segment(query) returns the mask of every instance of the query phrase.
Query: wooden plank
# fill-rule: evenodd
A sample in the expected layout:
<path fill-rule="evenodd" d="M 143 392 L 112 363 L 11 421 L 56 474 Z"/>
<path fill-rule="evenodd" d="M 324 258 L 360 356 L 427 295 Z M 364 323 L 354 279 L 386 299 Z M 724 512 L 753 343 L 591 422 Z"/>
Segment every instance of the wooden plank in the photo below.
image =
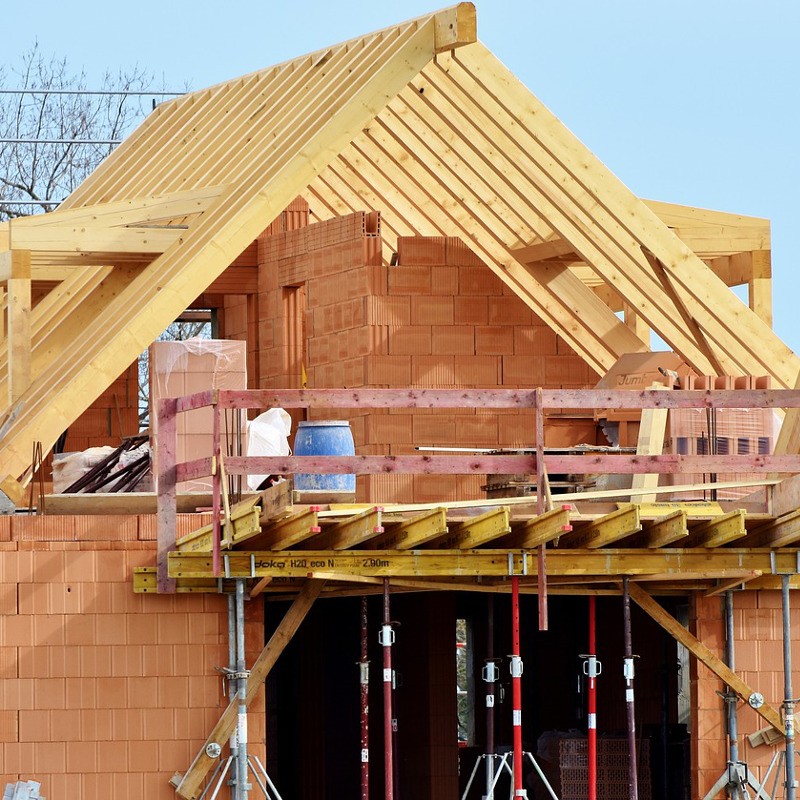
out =
<path fill-rule="evenodd" d="M 637 455 L 659 455 L 663 453 L 663 449 L 666 430 L 668 413 L 667 409 L 644 409 L 641 414 L 640 426 L 636 450 Z M 637 475 L 632 476 L 632 490 L 657 488 L 659 481 L 658 475 L 653 474 Z M 638 495 L 639 502 L 653 502 L 657 499 L 655 494 Z M 664 391 L 670 389 L 660 384 L 654 383 L 649 387 L 655 391 Z"/>
<path fill-rule="evenodd" d="M 687 526 L 687 515 L 686 511 L 678 509 L 656 520 L 643 522 L 643 531 L 638 535 L 630 540 L 633 547 L 657 548 L 683 544 L 689 534 Z"/>
<path fill-rule="evenodd" d="M 468 549 L 479 547 L 511 532 L 510 521 L 510 507 L 504 506 L 486 512 L 467 520 L 449 525 L 449 533 L 438 545 L 444 549 L 451 549 L 455 548 Z"/>
<path fill-rule="evenodd" d="M 282 652 L 287 646 L 305 618 L 324 585 L 324 581 L 309 580 L 305 585 L 254 663 L 247 679 L 247 689 L 244 704 L 249 707 Z M 235 729 L 240 698 L 233 698 L 222 715 L 176 788 L 177 794 L 186 800 L 192 800 L 198 795 L 202 782 L 217 762 L 207 755 L 206 749 L 209 744 L 216 743 L 223 746 Z"/>
<path fill-rule="evenodd" d="M 8 405 L 12 406 L 27 390 L 32 380 L 31 301 L 31 277 L 30 250 L 13 249 L 9 251 L 0 252 L 0 272 L 7 276 L 6 288 L 7 292 L 6 322 L 7 326 L 6 338 L 8 345 L 7 355 L 8 365 Z"/>
<path fill-rule="evenodd" d="M 58 494 L 45 495 L 45 505 L 43 513 L 50 515 L 140 515 L 157 513 L 157 496 L 155 492 L 137 492 L 133 493 Z M 211 505 L 211 494 L 201 494 L 177 493 L 176 498 L 176 513 L 193 513 L 200 509 L 208 509 Z"/>
<path fill-rule="evenodd" d="M 263 529 L 262 534 L 258 539 L 256 544 L 275 550 L 282 550 L 293 547 L 320 533 L 321 529 L 318 523 L 316 506 L 298 511 L 283 519 L 270 521 Z"/>
<path fill-rule="evenodd" d="M 712 597 L 720 595 L 732 590 L 744 588 L 745 584 L 752 580 L 760 578 L 764 574 L 760 571 L 752 571 L 747 575 L 733 579 L 718 581 L 715 587 L 705 592 L 705 597 Z"/>
<path fill-rule="evenodd" d="M 682 625 L 670 615 L 644 590 L 634 583 L 629 583 L 629 593 L 631 598 L 653 619 L 725 683 L 746 703 L 755 691 L 734 672 L 704 644 L 695 637 Z M 768 704 L 764 703 L 755 711 L 781 733 L 785 733 L 780 714 Z"/>
<path fill-rule="evenodd" d="M 516 474 L 531 473 L 534 460 L 529 456 L 497 456 L 481 455 L 470 456 L 307 456 L 229 457 L 226 462 L 230 474 L 290 474 L 303 473 L 326 474 L 352 473 L 359 474 Z M 665 454 L 658 456 L 614 455 L 587 453 L 583 455 L 546 455 L 545 464 L 550 473 L 588 474 L 592 473 L 627 474 L 656 473 L 660 474 L 733 472 L 748 473 L 800 472 L 800 455 L 748 455 L 734 456 Z M 201 459 L 178 467 L 178 480 L 207 474 L 211 459 Z M 615 495 L 633 494 L 634 490 L 621 490 Z M 666 487 L 673 493 L 676 487 Z M 648 486 L 648 495 L 654 491 Z"/>
<path fill-rule="evenodd" d="M 262 523 L 266 523 L 271 520 L 281 517 L 292 507 L 292 481 L 284 480 L 276 484 L 261 491 L 259 495 L 261 510 L 261 519 Z"/>
<path fill-rule="evenodd" d="M 351 574 L 384 577 L 420 577 L 466 576 L 508 577 L 510 553 L 514 572 L 523 574 L 523 559 L 527 554 L 527 572 L 534 577 L 537 563 L 525 549 L 441 550 L 433 548 L 408 550 L 330 551 L 228 551 L 232 577 L 251 577 L 251 554 L 255 560 L 255 577 L 304 578 L 314 562 L 323 562 L 325 569 Z M 605 548 L 598 550 L 579 550 L 560 548 L 548 550 L 548 576 L 621 576 L 660 575 L 677 582 L 694 580 L 708 576 L 717 577 L 756 570 L 768 573 L 793 572 L 796 567 L 796 553 L 792 550 L 776 550 L 725 547 L 715 549 L 713 561 L 709 561 L 709 551 L 704 548 L 687 550 L 659 549 L 640 550 Z M 175 578 L 207 578 L 213 575 L 211 558 L 208 554 L 175 552 L 169 555 L 169 574 Z"/>
<path fill-rule="evenodd" d="M 314 541 L 313 545 L 314 549 L 324 549 L 337 550 L 358 547 L 385 532 L 382 522 L 382 507 L 375 506 L 326 528 Z"/>
<path fill-rule="evenodd" d="M 32 228 L 60 227 L 82 225 L 106 227 L 152 223 L 156 221 L 193 215 L 203 211 L 223 192 L 220 186 L 213 186 L 187 191 L 94 204 L 89 206 L 68 208 L 63 205 L 48 214 L 30 216 L 14 220 L 13 225 L 15 236 Z"/>
<path fill-rule="evenodd" d="M 746 542 L 749 547 L 764 547 L 777 548 L 795 545 L 800 539 L 800 509 L 791 512 L 750 530 L 747 534 Z"/>
<path fill-rule="evenodd" d="M 107 254 L 113 261 L 114 253 L 152 254 L 163 253 L 188 233 L 186 227 L 102 227 L 63 225 L 53 223 L 49 225 L 19 229 L 14 229 L 13 238 L 16 246 L 41 254 L 61 251 L 72 253 L 99 253 Z"/>
<path fill-rule="evenodd" d="M 638 508 L 634 504 L 606 515 L 595 521 L 577 528 L 571 533 L 566 535 L 561 546 L 568 548 L 581 548 L 596 549 L 619 541 L 641 530 Z"/>
<path fill-rule="evenodd" d="M 395 549 L 400 550 L 413 549 L 430 542 L 448 533 L 448 528 L 445 508 L 435 507 L 430 510 L 421 512 L 399 522 L 384 520 L 388 531 L 380 541 L 380 545 L 385 549 Z"/>
<path fill-rule="evenodd" d="M 156 442 L 156 460 L 157 516 L 157 563 L 158 575 L 157 580 L 159 593 L 175 593 L 176 585 L 168 570 L 168 554 L 176 549 L 176 515 L 177 511 L 176 490 L 177 485 L 176 474 L 177 424 L 176 401 L 170 398 L 163 398 L 158 401 L 157 413 L 159 422 L 159 430 Z"/>
<path fill-rule="evenodd" d="M 474 4 L 470 2 L 462 2 L 457 5 L 440 11 L 435 14 L 434 48 L 437 53 L 454 49 L 477 41 L 477 31 L 476 10 Z"/>
<path fill-rule="evenodd" d="M 641 518 L 649 517 L 660 518 L 668 512 L 677 511 L 682 511 L 688 519 L 704 519 L 716 516 L 722 516 L 725 512 L 718 501 L 699 501 L 674 501 L 641 503 L 637 501 Z"/>
<path fill-rule="evenodd" d="M 561 508 L 552 510 L 527 521 L 519 522 L 512 521 L 512 532 L 498 543 L 512 548 L 535 548 L 548 543 L 573 530 L 573 526 L 569 523 L 570 517 L 569 510 L 571 506 L 562 506 Z"/>
<path fill-rule="evenodd" d="M 498 408 L 533 408 L 535 391 L 518 389 L 503 390 L 459 389 L 330 389 L 319 390 L 286 389 L 282 390 L 250 390 L 244 391 L 218 390 L 220 408 L 264 408 L 276 406 L 287 408 L 452 408 L 475 407 Z M 658 390 L 542 389 L 544 409 L 566 408 L 586 410 L 605 409 L 614 410 L 656 408 L 676 409 L 683 408 L 737 408 L 800 408 L 800 387 L 796 389 L 676 390 L 665 392 Z M 210 392 L 198 394 L 208 398 L 205 404 L 211 404 Z"/>
<path fill-rule="evenodd" d="M 716 517 L 693 528 L 683 546 L 687 548 L 703 547 L 708 548 L 719 547 L 746 536 L 745 522 L 746 514 L 745 510 L 736 510 L 722 516 Z"/>

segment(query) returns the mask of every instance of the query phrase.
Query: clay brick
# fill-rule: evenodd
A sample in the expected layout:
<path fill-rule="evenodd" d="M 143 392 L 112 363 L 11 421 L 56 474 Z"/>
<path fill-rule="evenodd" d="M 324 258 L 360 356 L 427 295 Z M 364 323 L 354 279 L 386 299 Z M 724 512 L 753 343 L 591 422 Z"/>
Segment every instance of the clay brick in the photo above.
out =
<path fill-rule="evenodd" d="M 90 582 L 98 579 L 96 568 L 97 553 L 90 551 L 69 551 L 64 553 L 64 575 L 62 579 L 68 582 Z"/>
<path fill-rule="evenodd" d="M 432 290 L 431 267 L 418 265 L 401 266 L 389 267 L 387 271 L 388 281 L 388 295 L 430 295 Z"/>
<path fill-rule="evenodd" d="M 124 744 L 113 741 L 97 741 L 97 755 L 99 764 L 101 764 L 105 773 L 109 774 L 128 772 L 127 748 Z"/>
<path fill-rule="evenodd" d="M 446 247 L 447 241 L 445 237 L 398 237 L 397 242 L 399 264 L 405 265 L 423 265 L 442 264 L 446 263 Z"/>
<path fill-rule="evenodd" d="M 498 428 L 497 417 L 477 416 L 472 415 L 468 416 L 456 415 L 455 419 L 456 427 L 456 439 L 463 446 L 487 447 L 496 446 L 498 442 Z"/>
<path fill-rule="evenodd" d="M 56 709 L 66 709 L 65 679 L 59 678 L 39 678 L 34 680 L 34 708 L 51 710 Z"/>
<path fill-rule="evenodd" d="M 515 296 L 494 296 L 488 298 L 488 305 L 489 315 L 488 320 L 490 325 L 534 325 L 533 313 L 521 299 Z"/>
<path fill-rule="evenodd" d="M 75 524 L 75 538 L 80 541 L 101 541 L 105 540 L 120 541 L 136 541 L 138 532 L 137 520 L 135 516 L 107 515 L 96 515 L 92 516 L 79 516 L 73 517 Z"/>
<path fill-rule="evenodd" d="M 454 359 L 455 381 L 456 385 L 463 386 L 488 387 L 492 388 L 497 386 L 500 381 L 501 356 L 466 356 L 456 355 Z"/>
<path fill-rule="evenodd" d="M 471 326 L 432 326 L 432 351 L 438 355 L 475 355 L 475 329 Z"/>
<path fill-rule="evenodd" d="M 406 325 L 411 324 L 412 305 L 409 296 L 375 296 L 365 298 L 366 313 L 363 324 L 372 325 Z M 415 304 L 427 298 L 421 297 L 416 297 Z"/>
<path fill-rule="evenodd" d="M 196 739 L 202 739 L 206 734 L 205 721 L 206 713 L 206 709 L 200 708 L 177 708 L 174 710 L 175 730 L 175 738 L 187 740 Z M 256 718 L 252 714 L 248 720 L 248 732 L 252 742 L 252 733 L 251 724 Z"/>
<path fill-rule="evenodd" d="M 11 516 L 5 515 L 0 517 L 0 542 L 11 542 Z"/>
<path fill-rule="evenodd" d="M 66 516 L 25 516 L 21 515 L 13 517 L 11 527 L 11 536 L 14 541 L 74 541 L 76 537 L 74 518 Z"/>
<path fill-rule="evenodd" d="M 126 679 L 121 677 L 99 677 L 97 680 L 97 703 L 100 708 L 111 709 L 119 709 L 127 707 Z"/>
<path fill-rule="evenodd" d="M 485 266 L 480 258 L 472 251 L 470 247 L 466 244 L 458 237 L 447 237 L 446 246 L 446 263 L 450 265 L 465 266 Z"/>
<path fill-rule="evenodd" d="M 67 709 L 78 709 L 82 710 L 91 709 L 95 709 L 97 702 L 96 682 L 94 678 L 84 677 L 67 677 L 65 680 L 65 705 Z M 86 733 L 84 731 L 82 734 L 87 739 Z"/>
<path fill-rule="evenodd" d="M 412 360 L 412 380 L 414 386 L 425 387 L 452 387 L 455 382 L 455 356 L 430 355 L 432 356 L 415 356 Z"/>
<path fill-rule="evenodd" d="M 430 326 L 393 326 L 388 328 L 389 342 L 389 355 L 428 355 L 432 352 L 431 348 L 432 342 Z"/>
<path fill-rule="evenodd" d="M 143 672 L 145 676 L 156 676 L 172 674 L 173 663 L 172 656 L 172 647 L 166 644 L 152 645 L 142 647 L 143 663 Z"/>
<path fill-rule="evenodd" d="M 66 745 L 62 742 L 38 742 L 33 745 L 33 768 L 34 773 L 62 773 L 66 772 Z"/>
<path fill-rule="evenodd" d="M 543 385 L 545 380 L 545 362 L 543 358 L 532 356 L 504 355 L 502 359 L 502 385 L 510 387 L 534 387 Z"/>
<path fill-rule="evenodd" d="M 476 326 L 475 331 L 475 352 L 479 355 L 497 355 L 510 354 L 514 352 L 514 328 L 505 326 Z"/>
<path fill-rule="evenodd" d="M 135 708 L 130 707 L 125 709 L 116 710 L 113 715 L 113 740 L 119 742 L 139 741 L 143 739 L 144 731 L 144 721 L 145 709 Z"/>
<path fill-rule="evenodd" d="M 18 648 L 10 646 L 0 646 L 0 680 L 13 679 L 19 677 L 17 669 L 18 657 Z"/>
<path fill-rule="evenodd" d="M 7 614 L 15 614 L 19 613 L 24 615 L 45 614 L 49 613 L 48 588 L 47 584 L 20 584 L 18 588 L 16 584 L 3 584 L 1 596 L 4 608 L 8 608 Z M 19 611 L 16 610 L 17 598 L 19 602 Z"/>
<path fill-rule="evenodd" d="M 434 295 L 454 296 L 458 294 L 458 290 L 459 268 L 452 266 L 433 266 L 431 269 L 431 294 Z"/>
<path fill-rule="evenodd" d="M 152 769 L 157 762 L 158 754 L 158 747 L 156 741 L 129 741 L 127 744 L 127 757 L 129 769 L 136 772 L 145 772 L 149 769 Z"/>
<path fill-rule="evenodd" d="M 25 713 L 36 713 L 34 712 L 27 712 L 12 710 L 2 710 L 0 713 L 0 743 L 15 742 L 21 740 L 19 733 L 19 717 Z"/>
<path fill-rule="evenodd" d="M 405 415 L 371 415 L 367 418 L 366 431 L 366 443 L 384 445 L 396 443 L 410 443 L 414 442 L 412 428 L 412 417 L 409 413 Z"/>
<path fill-rule="evenodd" d="M 412 325 L 454 325 L 454 298 L 450 296 L 420 296 L 412 298 L 410 320 Z"/>
<path fill-rule="evenodd" d="M 86 774 L 98 773 L 97 743 L 93 741 L 68 741 L 66 745 L 66 756 L 69 773 Z"/>
<path fill-rule="evenodd" d="M 91 709 L 81 709 L 81 726 L 82 738 L 86 741 L 108 741 L 113 739 L 113 717 L 116 712 L 106 708 L 100 709 Z"/>
<path fill-rule="evenodd" d="M 79 648 L 81 659 L 81 665 L 82 675 L 87 676 L 102 676 L 111 675 L 112 667 L 111 646 L 107 645 L 94 644 L 92 645 L 84 645 Z"/>
<path fill-rule="evenodd" d="M 3 644 L 9 646 L 30 646 L 34 644 L 33 621 L 34 617 L 31 615 L 16 615 L 7 617 L 4 621 L 4 627 Z"/>
<path fill-rule="evenodd" d="M 66 742 L 77 741 L 81 740 L 80 721 L 80 711 L 72 709 L 50 710 L 50 730 L 53 741 L 62 741 Z"/>
<path fill-rule="evenodd" d="M 488 324 L 488 298 L 484 296 L 464 297 L 457 296 L 453 298 L 454 306 L 454 325 L 484 325 Z"/>
<path fill-rule="evenodd" d="M 459 270 L 459 294 L 463 296 L 473 295 L 488 296 L 498 296 L 503 294 L 503 283 L 488 267 L 481 265 L 479 266 L 462 266 Z"/>
<path fill-rule="evenodd" d="M 17 775 L 29 774 L 32 768 L 34 753 L 34 745 L 31 743 L 6 743 L 3 748 L 4 766 L 4 771 L 9 778 L 16 780 Z"/>
<path fill-rule="evenodd" d="M 381 385 L 386 385 L 390 387 L 408 386 L 411 382 L 411 357 L 387 355 L 385 356 L 373 356 L 365 359 L 365 383 L 370 386 Z"/>
<path fill-rule="evenodd" d="M 165 704 L 159 704 L 159 681 L 162 678 L 152 677 L 132 677 L 127 679 L 128 702 L 132 708 L 139 709 L 165 707 Z"/>
<path fill-rule="evenodd" d="M 30 563 L 31 573 L 30 578 L 20 576 L 19 581 L 24 582 L 35 581 L 45 583 L 53 581 L 58 582 L 73 579 L 65 577 L 66 552 L 47 550 L 38 551 L 30 554 Z M 94 580 L 93 574 L 88 580 Z M 20 562 L 20 568 L 24 565 Z"/>
<path fill-rule="evenodd" d="M 158 763 L 159 769 L 167 771 L 179 769 L 190 762 L 194 754 L 192 751 L 190 742 L 183 740 L 162 741 L 158 742 Z"/>
<path fill-rule="evenodd" d="M 534 356 L 555 355 L 557 351 L 557 338 L 555 332 L 547 326 L 515 326 L 514 331 L 514 344 L 513 353 L 519 355 L 530 355 Z"/>
<path fill-rule="evenodd" d="M 158 679 L 157 694 L 160 707 L 184 708 L 188 705 L 188 677 L 165 676 Z"/>
<path fill-rule="evenodd" d="M 147 615 L 133 614 L 127 614 L 124 622 L 128 633 L 128 643 L 134 645 L 147 645 L 156 644 L 157 640 L 157 627 L 152 619 L 149 619 Z"/>
<path fill-rule="evenodd" d="M 455 421 L 452 415 L 430 416 L 421 416 L 415 415 L 413 419 L 413 442 L 417 445 L 453 445 L 456 441 L 456 428 Z"/>
<path fill-rule="evenodd" d="M 147 741 L 160 741 L 174 737 L 175 732 L 172 709 L 143 709 L 143 722 L 144 726 L 143 735 L 143 739 Z"/>
<path fill-rule="evenodd" d="M 11 713 L 16 719 L 18 712 L 18 719 L 13 727 L 18 728 L 19 742 L 28 742 L 52 741 L 50 725 L 50 712 L 46 710 L 20 710 L 19 712 L 13 711 L 6 711 L 0 712 L 4 716 Z M 3 739 L 4 742 L 17 740 L 15 736 L 13 739 Z"/>

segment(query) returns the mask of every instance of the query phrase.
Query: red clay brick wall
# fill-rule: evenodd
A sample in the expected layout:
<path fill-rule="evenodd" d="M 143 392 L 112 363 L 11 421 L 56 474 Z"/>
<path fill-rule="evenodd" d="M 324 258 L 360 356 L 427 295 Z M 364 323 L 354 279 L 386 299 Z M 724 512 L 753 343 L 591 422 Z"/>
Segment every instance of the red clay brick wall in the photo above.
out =
<path fill-rule="evenodd" d="M 783 699 L 783 661 L 781 595 L 779 591 L 745 591 L 734 593 L 735 665 L 737 674 L 753 689 L 762 693 L 767 703 L 778 709 Z M 720 776 L 727 760 L 726 723 L 723 701 L 717 693 L 723 690 L 723 685 L 708 668 L 692 659 L 692 736 L 693 796 L 703 797 Z M 739 756 L 760 781 L 764 775 L 776 748 L 768 745 L 750 746 L 748 735 L 767 726 L 767 722 L 745 703 L 737 704 L 739 736 Z M 719 657 L 724 658 L 723 600 L 719 597 L 705 598 L 698 594 L 693 601 L 693 633 Z M 792 658 L 795 672 L 800 662 L 800 599 L 792 592 Z"/>
<path fill-rule="evenodd" d="M 304 367 L 308 387 L 423 387 L 510 388 L 542 386 L 572 388 L 591 386 L 599 379 L 580 358 L 457 238 L 400 238 L 397 266 L 383 265 L 378 215 L 361 212 L 290 232 L 263 235 L 259 240 L 259 347 L 260 383 L 263 388 L 300 387 Z M 360 454 L 409 454 L 419 445 L 490 447 L 532 444 L 534 424 L 532 414 L 468 408 L 450 412 L 430 411 L 313 412 L 315 418 L 350 418 L 357 449 Z M 480 496 L 484 476 L 382 476 L 359 477 L 358 490 L 360 499 L 425 502 Z M 547 425 L 547 445 L 595 443 L 596 427 L 592 420 L 553 420 Z"/>
<path fill-rule="evenodd" d="M 175 794 L 167 782 L 175 771 L 185 771 L 227 704 L 215 666 L 227 665 L 227 602 L 219 595 L 134 595 L 131 582 L 133 567 L 155 563 L 155 517 L 0 517 L 0 739 L 2 743 L 1 785 L 24 778 L 42 781 L 42 794 L 49 798 L 107 798 L 111 800 L 139 800 L 143 797 L 174 800 Z M 262 604 L 253 602 L 248 610 L 248 665 L 263 645 Z M 250 741 L 264 741 L 263 714 L 250 715 Z M 179 529 L 185 533 L 203 523 L 203 515 L 179 515 Z M 256 709 L 263 709 L 263 698 L 258 698 Z"/>

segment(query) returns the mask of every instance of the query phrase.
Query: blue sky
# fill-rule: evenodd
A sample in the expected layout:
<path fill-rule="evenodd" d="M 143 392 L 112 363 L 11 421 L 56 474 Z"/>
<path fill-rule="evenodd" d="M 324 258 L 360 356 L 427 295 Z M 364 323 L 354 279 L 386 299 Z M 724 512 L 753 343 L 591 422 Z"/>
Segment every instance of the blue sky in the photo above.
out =
<path fill-rule="evenodd" d="M 597 0 L 477 0 L 479 37 L 635 192 L 644 197 L 771 218 L 773 225 L 773 260 L 776 330 L 795 351 L 800 353 L 800 276 L 793 249 L 800 202 L 800 161 L 796 153 L 800 115 L 800 49 L 797 44 L 800 4 L 779 0 L 673 0 L 669 1 Z M 120 4 L 83 0 L 67 3 L 42 0 L 37 3 L 10 3 L 3 13 L 6 46 L 0 60 L 7 67 L 37 38 L 43 51 L 65 56 L 76 71 L 83 66 L 96 82 L 104 70 L 139 64 L 156 74 L 168 88 L 200 88 L 435 9 L 440 4 L 415 0 L 374 2 L 309 0 L 301 4 L 231 0 L 225 7 L 219 2 L 167 0 Z"/>

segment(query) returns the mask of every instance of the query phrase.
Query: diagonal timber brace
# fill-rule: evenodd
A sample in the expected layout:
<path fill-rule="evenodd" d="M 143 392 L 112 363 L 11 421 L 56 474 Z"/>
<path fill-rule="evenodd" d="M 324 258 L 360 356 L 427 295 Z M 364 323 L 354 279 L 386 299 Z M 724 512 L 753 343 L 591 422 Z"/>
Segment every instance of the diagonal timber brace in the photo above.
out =
<path fill-rule="evenodd" d="M 673 617 L 665 611 L 657 601 L 647 592 L 636 584 L 631 582 L 628 587 L 630 596 L 646 613 L 704 664 L 737 694 L 743 701 L 747 702 L 755 691 L 705 645 L 696 638 Z M 782 734 L 786 731 L 779 713 L 768 704 L 764 704 L 754 710 Z"/>
<path fill-rule="evenodd" d="M 280 655 L 291 640 L 324 586 L 324 581 L 310 579 L 304 586 L 265 647 L 254 663 L 247 681 L 246 705 L 249 706 Z M 229 738 L 235 727 L 239 700 L 233 698 L 176 788 L 178 796 L 187 800 L 192 800 L 197 796 L 203 781 L 217 760 L 209 757 L 206 752 L 207 745 L 213 743 L 222 744 Z"/>

